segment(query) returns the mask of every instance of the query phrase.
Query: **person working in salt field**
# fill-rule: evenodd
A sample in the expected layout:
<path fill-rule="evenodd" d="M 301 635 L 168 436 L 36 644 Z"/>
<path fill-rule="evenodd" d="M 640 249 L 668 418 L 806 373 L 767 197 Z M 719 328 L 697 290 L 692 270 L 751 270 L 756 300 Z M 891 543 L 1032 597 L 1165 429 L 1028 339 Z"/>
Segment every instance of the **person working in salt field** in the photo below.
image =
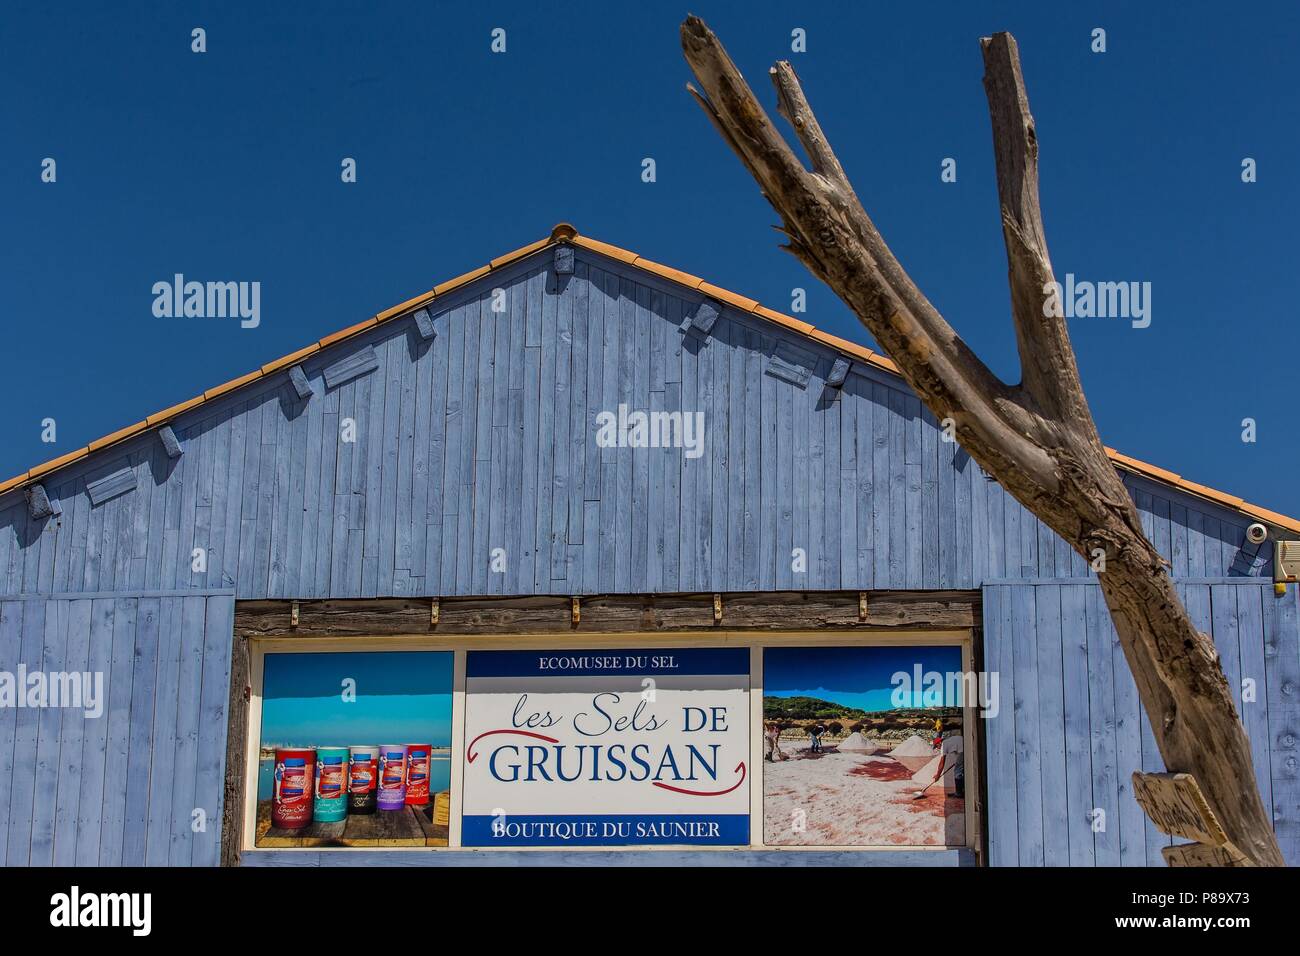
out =
<path fill-rule="evenodd" d="M 821 742 L 821 738 L 825 731 L 824 727 L 819 723 L 810 727 L 808 731 L 812 742 L 811 753 L 819 753 L 823 752 Z"/>
<path fill-rule="evenodd" d="M 766 749 L 765 758 L 773 762 L 785 759 L 779 747 L 780 728 L 776 722 L 769 721 L 764 723 L 764 732 L 766 743 Z"/>

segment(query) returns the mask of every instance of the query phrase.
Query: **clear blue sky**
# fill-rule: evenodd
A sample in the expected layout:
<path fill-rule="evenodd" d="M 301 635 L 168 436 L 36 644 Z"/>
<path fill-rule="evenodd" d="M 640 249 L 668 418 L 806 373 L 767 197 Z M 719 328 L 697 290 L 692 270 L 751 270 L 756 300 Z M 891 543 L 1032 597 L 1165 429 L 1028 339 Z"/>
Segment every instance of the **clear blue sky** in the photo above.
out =
<path fill-rule="evenodd" d="M 262 745 L 315 746 L 379 745 L 385 743 L 427 743 L 442 747 L 450 746 L 453 655 L 449 652 L 365 652 L 361 653 L 307 653 L 269 654 L 265 657 L 262 718 Z M 354 680 L 355 700 L 343 701 L 344 679 Z"/>
<path fill-rule="evenodd" d="M 763 695 L 774 697 L 809 696 L 870 712 L 893 709 L 891 698 L 897 688 L 911 692 L 909 706 L 925 706 L 926 681 L 935 673 L 941 675 L 936 689 L 947 688 L 948 675 L 962 673 L 961 648 L 953 646 L 896 646 L 846 647 L 770 647 L 763 650 Z M 892 678 L 899 673 L 908 674 L 908 681 L 901 685 Z M 945 692 L 944 705 L 954 705 L 958 702 Z M 921 666 L 921 683 L 915 681 L 915 668 Z"/>
<path fill-rule="evenodd" d="M 1040 139 L 1043 206 L 1057 276 L 1153 282 L 1151 327 L 1139 331 L 1120 320 L 1078 319 L 1070 324 L 1092 406 L 1107 444 L 1284 513 L 1300 514 L 1293 418 L 1300 290 L 1293 231 L 1299 208 L 1300 7 L 1292 3 L 1239 4 L 727 3 L 685 3 L 158 4 L 115 7 L 73 3 L 8 5 L 0 18 L 4 150 L 0 151 L 0 276 L 7 350 L 0 386 L 0 477 L 7 477 L 251 369 L 547 233 L 556 220 L 789 311 L 792 287 L 808 288 L 808 321 L 847 338 L 870 341 L 841 303 L 776 246 L 773 212 L 683 89 L 687 76 L 676 27 L 688 9 L 707 18 L 770 107 L 769 63 L 789 56 L 874 220 L 926 294 L 1002 376 L 1018 379 L 977 37 L 1004 28 L 1016 33 Z M 193 279 L 261 281 L 261 327 L 244 331 L 232 320 L 154 318 L 151 285 L 180 272 Z M 190 53 L 190 30 L 205 27 L 209 52 Z M 358 160 L 358 183 L 340 182 L 342 158 Z M 1090 30 L 1107 29 L 1107 53 L 1090 53 Z M 58 444 L 39 441 L 44 417 L 57 419 Z M 1257 159 L 1259 182 L 1241 183 L 1242 158 Z M 790 54 L 793 28 L 807 30 L 808 53 Z M 57 184 L 39 182 L 44 157 L 57 159 Z M 506 29 L 507 53 L 489 52 L 492 28 Z M 944 157 L 957 159 L 957 183 L 939 181 Z M 1258 442 L 1240 441 L 1244 417 L 1258 421 Z M 641 182 L 642 158 L 656 159 L 657 183 Z"/>

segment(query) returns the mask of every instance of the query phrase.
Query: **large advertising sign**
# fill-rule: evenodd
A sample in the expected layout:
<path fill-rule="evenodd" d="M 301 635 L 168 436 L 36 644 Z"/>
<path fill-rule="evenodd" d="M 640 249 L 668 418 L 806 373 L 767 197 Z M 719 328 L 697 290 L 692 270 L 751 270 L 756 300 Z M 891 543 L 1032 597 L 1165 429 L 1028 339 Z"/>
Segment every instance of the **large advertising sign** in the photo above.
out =
<path fill-rule="evenodd" d="M 642 650 L 474 651 L 467 654 L 462 839 L 464 846 L 568 846 L 697 844 L 740 845 L 749 844 L 749 651 L 745 648 L 689 649 L 667 648 Z"/>

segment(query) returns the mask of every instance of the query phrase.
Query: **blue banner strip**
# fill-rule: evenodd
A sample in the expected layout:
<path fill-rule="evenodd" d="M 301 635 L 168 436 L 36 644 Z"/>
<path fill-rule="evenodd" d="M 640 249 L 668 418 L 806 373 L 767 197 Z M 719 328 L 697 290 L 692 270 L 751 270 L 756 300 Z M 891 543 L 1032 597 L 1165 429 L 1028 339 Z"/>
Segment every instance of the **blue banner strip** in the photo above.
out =
<path fill-rule="evenodd" d="M 749 648 L 720 648 L 596 649 L 530 651 L 470 651 L 467 656 L 467 677 L 655 676 L 688 675 L 749 675 Z"/>
<path fill-rule="evenodd" d="M 749 818 L 747 814 L 649 815 L 541 815 L 496 817 L 489 815 L 463 815 L 462 820 L 462 845 L 477 847 L 510 846 L 608 846 L 631 845 L 706 845 L 741 846 L 749 844 Z"/>

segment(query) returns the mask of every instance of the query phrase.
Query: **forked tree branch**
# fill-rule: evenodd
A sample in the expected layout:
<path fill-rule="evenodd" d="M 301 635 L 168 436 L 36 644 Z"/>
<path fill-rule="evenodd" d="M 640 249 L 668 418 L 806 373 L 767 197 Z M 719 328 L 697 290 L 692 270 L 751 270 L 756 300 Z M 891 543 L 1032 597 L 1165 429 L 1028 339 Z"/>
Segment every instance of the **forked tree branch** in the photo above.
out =
<path fill-rule="evenodd" d="M 1051 460 L 1030 436 L 1039 425 L 1022 405 L 1017 392 L 999 380 L 959 337 L 903 270 L 857 199 L 823 133 L 790 65 L 782 62 L 771 72 L 781 105 L 813 162 L 808 171 L 780 134 L 717 39 L 700 19 L 690 16 L 682 26 L 683 50 L 703 90 L 690 90 L 724 138 L 753 175 L 783 221 L 783 232 L 791 239 L 787 248 L 845 300 L 940 418 L 952 417 L 958 437 L 966 438 L 980 463 L 995 462 L 1034 475 L 1039 487 L 1053 487 L 1055 479 Z"/>
<path fill-rule="evenodd" d="M 1001 33 L 980 40 L 985 66 L 984 81 L 992 126 L 995 162 L 1005 244 L 1008 258 L 1013 319 L 1017 334 L 1023 386 L 1036 405 L 1053 416 L 1071 422 L 1081 438 L 1093 438 L 1099 451 L 1102 445 L 1092 425 L 1063 314 L 1048 314 L 1048 286 L 1054 282 L 1039 199 L 1037 136 L 1021 74 L 1017 44 L 1011 34 Z"/>
<path fill-rule="evenodd" d="M 1194 629 L 1166 571 L 1167 564 L 1143 534 L 1135 505 L 1104 451 L 1088 409 L 1064 319 L 1044 307 L 1053 277 L 1038 198 L 1037 138 L 1024 87 L 1015 40 L 1005 33 L 982 40 L 1014 320 L 1022 366 L 1022 383 L 1014 388 L 1000 381 L 963 342 L 907 275 L 860 203 L 788 63 L 778 63 L 771 72 L 780 113 L 788 119 L 810 160 L 806 169 L 776 129 L 715 36 L 700 19 L 690 16 L 681 27 L 682 48 L 701 89 L 689 88 L 719 132 L 747 168 L 781 218 L 791 251 L 850 306 L 936 417 L 954 419 L 959 443 L 1013 496 L 1086 558 L 1102 555 L 1099 582 L 1166 766 L 1193 774 L 1231 842 L 1251 864 L 1282 865 L 1282 857 L 1254 780 L 1250 748 L 1211 640 Z"/>

